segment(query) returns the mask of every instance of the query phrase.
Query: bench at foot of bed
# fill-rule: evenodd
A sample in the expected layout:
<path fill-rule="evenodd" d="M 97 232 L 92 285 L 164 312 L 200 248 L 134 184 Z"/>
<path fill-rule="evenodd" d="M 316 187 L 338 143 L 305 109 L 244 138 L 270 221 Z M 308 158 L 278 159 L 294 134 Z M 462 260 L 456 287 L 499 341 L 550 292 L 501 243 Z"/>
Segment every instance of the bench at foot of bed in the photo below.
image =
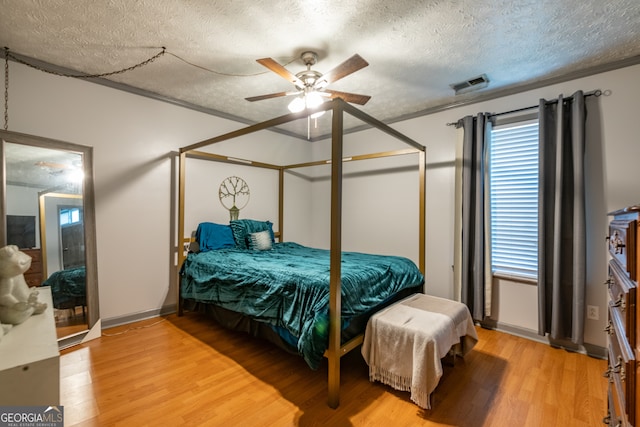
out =
<path fill-rule="evenodd" d="M 373 315 L 368 321 L 361 353 L 369 366 L 370 380 L 386 384 L 398 390 L 411 392 L 411 400 L 423 409 L 430 409 L 430 395 L 436 387 L 443 373 L 441 359 L 448 354 L 463 356 L 469 352 L 478 339 L 472 318 L 466 305 L 455 301 L 421 294 L 414 294 Z"/>

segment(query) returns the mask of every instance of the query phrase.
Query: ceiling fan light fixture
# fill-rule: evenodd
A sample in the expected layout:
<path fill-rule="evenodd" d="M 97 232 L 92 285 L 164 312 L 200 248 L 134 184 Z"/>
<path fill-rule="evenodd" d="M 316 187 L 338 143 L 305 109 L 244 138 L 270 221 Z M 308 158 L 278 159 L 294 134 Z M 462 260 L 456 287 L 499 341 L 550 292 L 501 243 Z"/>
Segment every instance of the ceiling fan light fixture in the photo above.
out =
<path fill-rule="evenodd" d="M 291 112 L 296 113 L 301 111 L 307 108 L 315 108 L 321 105 L 325 100 L 321 94 L 315 91 L 309 91 L 303 95 L 295 98 L 289 103 L 288 108 Z M 316 118 L 317 117 L 321 116 L 324 112 L 313 113 Z"/>
<path fill-rule="evenodd" d="M 288 109 L 293 113 L 301 112 L 306 108 L 317 108 L 328 98 L 340 98 L 346 102 L 364 105 L 368 102 L 370 96 L 324 89 L 329 85 L 369 65 L 363 58 L 356 54 L 324 74 L 310 68 L 317 63 L 317 53 L 310 51 L 302 52 L 301 58 L 308 68 L 294 75 L 283 66 L 271 58 L 258 59 L 257 62 L 287 80 L 295 86 L 295 91 L 273 93 L 265 95 L 244 98 L 251 102 L 291 95 L 298 96 L 288 104 Z M 310 117 L 320 117 L 325 111 L 319 111 L 313 113 Z"/>
<path fill-rule="evenodd" d="M 315 91 L 312 91 L 306 94 L 306 104 L 307 108 L 315 108 L 321 105 L 325 100 L 319 92 Z M 320 112 L 313 113 L 310 117 L 314 119 L 320 117 L 324 115 L 325 111 L 318 111 Z"/>
<path fill-rule="evenodd" d="M 305 103 L 304 96 L 300 96 L 302 97 L 297 97 L 295 98 L 289 103 L 288 108 L 292 113 L 296 113 L 301 111 L 305 109 Z"/>
<path fill-rule="evenodd" d="M 317 92 L 315 91 L 311 91 L 305 95 L 307 108 L 314 108 L 320 106 L 324 101 L 323 97 Z"/>
<path fill-rule="evenodd" d="M 82 182 L 84 178 L 84 174 L 82 170 L 77 168 L 73 168 L 69 173 L 69 180 L 73 182 L 74 183 L 80 183 Z"/>

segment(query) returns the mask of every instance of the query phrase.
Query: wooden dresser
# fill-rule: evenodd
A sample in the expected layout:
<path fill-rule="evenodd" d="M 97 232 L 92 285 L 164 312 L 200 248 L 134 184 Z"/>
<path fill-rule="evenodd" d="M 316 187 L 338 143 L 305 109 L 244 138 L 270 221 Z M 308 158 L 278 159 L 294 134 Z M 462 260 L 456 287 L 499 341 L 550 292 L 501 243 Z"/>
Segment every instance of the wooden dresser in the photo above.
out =
<path fill-rule="evenodd" d="M 32 258 L 31 266 L 29 270 L 23 274 L 25 279 L 29 287 L 40 286 L 43 281 L 43 277 L 41 249 L 37 249 L 20 249 L 20 251 L 28 255 Z"/>
<path fill-rule="evenodd" d="M 609 294 L 608 314 L 609 322 L 606 330 L 608 334 L 608 368 L 604 375 L 609 379 L 608 395 L 608 413 L 603 422 L 611 426 L 640 426 L 640 406 L 638 402 L 640 381 L 638 360 L 640 360 L 640 328 L 638 324 L 640 317 L 638 312 L 637 295 L 640 261 L 640 205 L 618 210 L 610 213 L 608 244 L 610 257 L 609 266 L 609 277 L 607 283 Z"/>

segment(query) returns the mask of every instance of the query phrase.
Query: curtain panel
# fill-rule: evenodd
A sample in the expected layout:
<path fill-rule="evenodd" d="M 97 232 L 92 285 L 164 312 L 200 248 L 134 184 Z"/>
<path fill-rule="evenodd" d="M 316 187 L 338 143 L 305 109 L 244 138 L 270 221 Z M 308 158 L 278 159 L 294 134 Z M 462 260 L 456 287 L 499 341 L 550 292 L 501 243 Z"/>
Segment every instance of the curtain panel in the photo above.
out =
<path fill-rule="evenodd" d="M 490 247 L 489 196 L 485 188 L 487 181 L 488 150 L 492 125 L 490 114 L 481 113 L 476 116 L 467 116 L 460 120 L 459 124 L 463 129 L 462 170 L 462 222 L 461 226 L 462 242 L 461 246 L 460 291 L 460 301 L 468 306 L 474 320 L 482 321 L 491 314 L 491 288 Z"/>
<path fill-rule="evenodd" d="M 580 90 L 567 99 L 560 96 L 557 101 L 539 100 L 539 133 L 540 137 L 539 170 L 539 240 L 538 248 L 539 266 L 538 272 L 539 335 L 548 334 L 552 340 L 569 341 L 578 345 L 583 344 L 586 282 L 586 243 L 584 171 L 586 111 L 584 93 Z"/>

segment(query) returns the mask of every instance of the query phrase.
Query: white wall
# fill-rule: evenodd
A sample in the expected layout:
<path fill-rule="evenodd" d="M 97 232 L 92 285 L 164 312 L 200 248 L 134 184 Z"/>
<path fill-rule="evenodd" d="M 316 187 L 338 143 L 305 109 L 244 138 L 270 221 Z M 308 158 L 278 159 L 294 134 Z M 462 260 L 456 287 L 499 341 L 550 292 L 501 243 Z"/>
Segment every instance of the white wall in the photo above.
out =
<path fill-rule="evenodd" d="M 419 210 L 418 201 L 419 181 L 417 153 L 416 154 L 348 162 L 343 162 L 342 239 L 342 250 L 406 256 L 418 264 L 418 251 L 419 237 L 417 233 Z M 313 246 L 328 248 L 330 241 L 330 165 L 319 167 L 312 187 L 313 195 Z M 344 140 L 343 157 L 384 152 L 399 149 L 412 148 L 407 145 L 374 128 L 366 131 L 345 135 Z M 314 142 L 314 161 L 331 159 L 329 141 Z"/>
<path fill-rule="evenodd" d="M 427 224 L 426 253 L 427 293 L 453 299 L 453 243 L 454 169 L 456 129 L 445 124 L 479 112 L 502 112 L 538 104 L 540 98 L 552 99 L 561 94 L 570 95 L 580 89 L 587 91 L 598 89 L 608 92 L 608 96 L 587 98 L 588 120 L 586 156 L 587 192 L 587 304 L 599 306 L 600 320 L 586 320 L 585 343 L 605 347 L 606 339 L 604 331 L 607 308 L 607 292 L 603 283 L 607 277 L 607 252 L 604 238 L 607 234 L 608 212 L 640 202 L 640 170 L 637 166 L 640 150 L 635 121 L 640 110 L 640 86 L 636 82 L 640 69 L 640 64 L 629 67 L 493 100 L 453 109 L 391 125 L 427 146 Z M 535 286 L 500 282 L 494 296 L 495 319 L 506 325 L 537 331 L 537 290 Z"/>
<path fill-rule="evenodd" d="M 172 154 L 180 147 L 243 127 L 234 122 L 86 82 L 47 75 L 10 62 L 11 73 L 9 115 L 9 130 L 53 138 L 95 147 L 95 168 L 98 257 L 101 315 L 105 320 L 151 310 L 175 302 L 171 244 L 175 230 L 175 164 Z M 588 174 L 588 278 L 587 303 L 600 306 L 601 321 L 587 321 L 585 338 L 588 343 L 604 346 L 604 319 L 606 312 L 606 254 L 607 212 L 640 201 L 640 190 L 636 184 L 640 173 L 635 167 L 640 151 L 633 122 L 639 110 L 640 88 L 636 83 L 640 66 L 633 66 L 482 103 L 457 108 L 393 124 L 395 128 L 427 146 L 427 238 L 426 249 L 427 293 L 453 298 L 454 159 L 457 130 L 445 124 L 482 111 L 499 112 L 538 104 L 539 97 L 554 98 L 561 93 L 568 95 L 576 90 L 609 89 L 611 95 L 589 100 L 589 119 L 594 123 L 589 131 L 586 163 Z M 346 205 L 355 208 L 371 194 L 384 202 L 382 208 L 344 209 L 344 223 L 353 226 L 344 232 L 346 250 L 374 249 L 416 256 L 417 224 L 410 215 L 417 215 L 415 196 L 417 189 L 407 160 L 392 160 L 385 167 L 395 171 L 387 175 L 357 173 L 345 186 Z M 285 198 L 287 239 L 326 247 L 328 223 L 327 193 L 322 171 L 311 181 L 292 175 L 286 178 L 293 195 Z M 497 287 L 495 299 L 497 321 L 529 330 L 536 326 L 535 287 L 502 283 Z M 226 168 L 208 182 L 211 213 L 205 209 L 190 221 L 194 223 L 205 217 L 221 221 L 227 218 L 214 193 Z M 370 130 L 347 137 L 345 145 L 349 150 L 359 144 L 385 145 L 387 140 Z M 288 154 L 291 145 L 280 135 L 271 132 L 265 137 L 278 144 L 277 154 Z M 314 158 L 329 158 L 325 147 L 312 144 Z M 308 148 L 300 148 L 289 154 L 294 162 L 306 156 Z M 253 199 L 242 216 L 261 214 Z M 391 236 L 373 232 L 390 225 L 395 227 Z M 362 172 L 366 167 L 349 165 L 353 172 Z M 258 148 L 258 155 L 270 158 L 272 154 Z M 260 200 L 269 213 L 271 201 Z M 265 181 L 265 191 L 272 183 Z"/>
<path fill-rule="evenodd" d="M 155 310 L 175 304 L 175 247 L 177 200 L 176 180 L 177 172 L 176 152 L 179 148 L 246 126 L 235 122 L 84 81 L 53 76 L 10 62 L 9 130 L 61 140 L 94 147 L 99 298 L 102 321 Z M 228 222 L 228 213 L 219 203 L 217 193 L 222 175 L 238 174 L 236 170 L 220 167 L 221 174 L 215 174 L 187 188 L 187 198 L 204 188 L 202 205 L 204 209 L 187 226 L 191 226 L 199 220 Z M 291 139 L 271 131 L 260 135 L 260 142 L 270 147 L 271 151 L 253 150 L 241 145 L 234 155 L 261 161 L 279 156 L 288 162 L 297 162 L 309 145 L 295 139 L 298 148 L 291 148 Z M 245 178 L 257 187 L 248 206 L 240 215 L 263 215 L 261 208 L 266 207 L 267 215 L 272 215 L 278 198 L 263 200 L 260 192 L 261 172 Z M 305 231 L 292 220 L 290 227 L 300 233 Z M 223 143 L 219 148 L 222 153 L 225 149 Z"/>

